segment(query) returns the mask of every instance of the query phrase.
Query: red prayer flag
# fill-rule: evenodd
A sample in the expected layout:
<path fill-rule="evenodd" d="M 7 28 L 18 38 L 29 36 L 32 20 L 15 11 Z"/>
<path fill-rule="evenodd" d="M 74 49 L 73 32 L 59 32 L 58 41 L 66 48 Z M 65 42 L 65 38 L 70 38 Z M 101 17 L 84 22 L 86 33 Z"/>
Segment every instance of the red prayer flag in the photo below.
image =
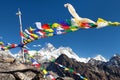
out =
<path fill-rule="evenodd" d="M 44 29 L 50 29 L 50 26 L 47 24 L 43 24 L 42 27 Z"/>
<path fill-rule="evenodd" d="M 24 36 L 23 32 L 20 32 L 20 36 L 24 37 Z"/>
<path fill-rule="evenodd" d="M 70 26 L 62 26 L 63 29 L 66 30 L 70 29 Z"/>
<path fill-rule="evenodd" d="M 24 53 L 28 53 L 28 49 L 27 51 L 25 48 Z"/>
<path fill-rule="evenodd" d="M 15 44 L 11 44 L 11 48 L 14 48 L 18 45 Z"/>

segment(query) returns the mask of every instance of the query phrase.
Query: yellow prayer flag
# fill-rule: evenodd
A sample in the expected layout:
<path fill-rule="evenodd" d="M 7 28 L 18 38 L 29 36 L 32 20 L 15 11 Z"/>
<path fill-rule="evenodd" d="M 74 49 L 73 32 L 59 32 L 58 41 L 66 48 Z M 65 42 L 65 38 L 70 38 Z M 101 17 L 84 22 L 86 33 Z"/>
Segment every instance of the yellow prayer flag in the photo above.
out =
<path fill-rule="evenodd" d="M 52 28 L 56 28 L 60 26 L 61 25 L 57 23 L 53 23 L 52 26 Z"/>
<path fill-rule="evenodd" d="M 74 31 L 79 30 L 77 28 L 73 28 L 70 30 Z"/>
<path fill-rule="evenodd" d="M 54 33 L 50 33 L 46 36 L 50 36 L 49 37 L 54 35 L 52 34 Z"/>
<path fill-rule="evenodd" d="M 28 57 L 33 58 L 33 55 L 31 54 L 28 55 L 30 56 Z"/>
<path fill-rule="evenodd" d="M 65 68 L 65 71 L 68 71 L 69 69 L 70 68 Z"/>
<path fill-rule="evenodd" d="M 115 22 L 113 23 L 117 26 L 120 25 L 120 23 L 119 22 Z"/>
<path fill-rule="evenodd" d="M 36 30 L 34 28 L 30 27 L 29 30 L 31 31 Z"/>
<path fill-rule="evenodd" d="M 31 39 L 27 39 L 27 42 L 31 42 L 32 40 Z"/>
<path fill-rule="evenodd" d="M 55 31 L 52 29 L 47 29 L 44 31 L 53 32 Z"/>
<path fill-rule="evenodd" d="M 31 36 L 32 36 L 36 39 L 38 39 L 38 35 L 34 34 L 31 34 Z"/>
<path fill-rule="evenodd" d="M 48 72 L 44 69 L 43 72 L 45 76 Z"/>
<path fill-rule="evenodd" d="M 6 47 L 3 48 L 6 50 L 8 50 L 8 48 Z"/>
<path fill-rule="evenodd" d="M 0 42 L 0 45 L 4 45 L 4 43 L 2 42 Z"/>
<path fill-rule="evenodd" d="M 98 18 L 97 23 L 102 22 L 107 22 L 107 21 L 101 18 Z"/>

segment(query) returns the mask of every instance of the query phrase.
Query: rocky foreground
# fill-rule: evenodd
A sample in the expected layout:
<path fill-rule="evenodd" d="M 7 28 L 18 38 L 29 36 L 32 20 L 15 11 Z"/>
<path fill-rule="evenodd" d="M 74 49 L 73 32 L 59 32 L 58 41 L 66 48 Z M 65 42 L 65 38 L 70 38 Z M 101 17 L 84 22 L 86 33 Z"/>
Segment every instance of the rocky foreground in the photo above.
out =
<path fill-rule="evenodd" d="M 35 68 L 37 67 L 32 66 L 32 62 L 31 64 L 29 63 L 23 64 L 17 60 L 11 55 L 10 55 L 9 51 L 0 51 L 0 80 L 51 80 L 49 77 L 45 77 L 43 71 L 39 69 Z M 53 74 L 54 78 L 54 80 L 73 80 L 72 78 L 68 77 L 66 77 L 62 78 L 58 76 L 58 75 L 51 71 L 48 72 L 52 74 Z M 46 67 L 49 65 L 48 63 Z M 44 63 L 43 65 L 45 65 Z"/>
<path fill-rule="evenodd" d="M 0 51 L 0 80 L 44 80 L 43 75 L 43 73 L 35 68 L 33 66 L 20 63 L 19 62 L 15 60 L 15 58 L 11 56 L 8 52 L 9 51 Z"/>

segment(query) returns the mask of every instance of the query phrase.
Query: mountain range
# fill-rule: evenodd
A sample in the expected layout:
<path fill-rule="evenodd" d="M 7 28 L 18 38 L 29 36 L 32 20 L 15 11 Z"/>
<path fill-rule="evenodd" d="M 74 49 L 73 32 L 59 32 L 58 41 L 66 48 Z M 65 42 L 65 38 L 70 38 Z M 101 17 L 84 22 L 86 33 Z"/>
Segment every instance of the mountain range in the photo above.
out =
<path fill-rule="evenodd" d="M 41 48 L 39 51 L 36 51 L 32 50 L 27 53 L 31 56 L 34 56 L 34 60 L 35 59 L 40 63 L 43 65 L 44 65 L 48 72 L 52 72 L 52 75 L 56 77 L 56 78 L 59 77 L 61 78 L 55 80 L 83 80 L 80 76 L 76 75 L 75 74 L 65 70 L 65 69 L 59 66 L 60 65 L 63 66 L 73 70 L 82 76 L 87 78 L 89 80 L 120 80 L 120 55 L 118 54 L 117 54 L 113 56 L 108 60 L 106 60 L 103 56 L 99 55 L 93 58 L 82 58 L 78 56 L 77 55 L 70 47 L 62 47 L 56 48 L 50 43 L 48 43 L 45 47 Z M 21 56 L 22 54 L 20 53 L 16 55 L 12 55 L 8 50 L 6 53 L 7 54 L 9 54 L 15 57 L 16 58 L 21 58 Z M 49 61 L 53 59 L 55 59 L 55 61 L 54 63 Z M 0 55 L 1 56 L 6 56 L 4 55 Z M 57 63 L 58 65 L 55 64 L 55 62 Z"/>
<path fill-rule="evenodd" d="M 79 73 L 84 77 L 85 77 L 89 80 L 120 80 L 120 55 L 114 56 L 108 61 L 106 62 L 101 61 L 93 59 L 89 60 L 88 63 L 78 62 L 72 59 L 71 59 L 65 55 L 63 53 L 60 57 L 59 55 L 59 59 L 58 57 L 55 62 L 56 62 L 62 65 L 67 66 L 67 68 L 68 68 L 72 69 L 71 68 L 78 73 Z M 62 77 L 72 77 L 73 79 L 74 80 L 83 80 L 85 79 L 81 79 L 80 76 L 76 75 L 75 74 L 70 72 L 71 71 L 67 71 L 63 68 L 62 68 L 54 63 L 52 63 L 46 68 L 50 71 L 52 71 Z"/>
<path fill-rule="evenodd" d="M 91 58 L 90 57 L 86 58 L 79 57 L 70 47 L 63 47 L 55 48 L 51 43 L 47 43 L 49 44 L 46 44 L 46 46 L 37 51 L 33 50 L 31 50 L 28 52 L 31 56 L 35 56 L 40 58 L 37 60 L 41 63 L 42 62 L 49 62 L 49 60 L 53 59 L 57 59 L 61 54 L 65 54 L 66 55 L 70 58 L 75 60 L 79 62 L 82 62 L 87 63 Z M 99 60 L 105 62 L 107 61 L 103 56 L 99 55 L 98 55 L 92 59 Z"/>

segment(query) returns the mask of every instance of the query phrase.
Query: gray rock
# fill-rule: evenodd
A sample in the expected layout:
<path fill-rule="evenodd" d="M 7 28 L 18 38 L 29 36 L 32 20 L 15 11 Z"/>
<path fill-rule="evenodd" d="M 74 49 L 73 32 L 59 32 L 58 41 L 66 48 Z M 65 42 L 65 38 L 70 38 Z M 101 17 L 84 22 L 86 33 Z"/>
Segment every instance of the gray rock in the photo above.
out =
<path fill-rule="evenodd" d="M 34 73 L 29 71 L 24 73 L 18 72 L 15 73 L 16 77 L 17 77 L 22 80 L 31 80 L 37 75 Z"/>
<path fill-rule="evenodd" d="M 7 74 L 3 73 L 1 74 L 0 75 L 0 80 L 16 80 L 14 76 L 11 74 Z"/>
<path fill-rule="evenodd" d="M 34 67 L 30 65 L 26 64 L 19 63 L 19 62 L 14 59 L 15 58 L 11 56 L 13 55 L 10 55 L 9 51 L 5 52 L 7 51 L 0 51 L 0 80 L 42 80 L 43 76 L 43 74 Z"/>

